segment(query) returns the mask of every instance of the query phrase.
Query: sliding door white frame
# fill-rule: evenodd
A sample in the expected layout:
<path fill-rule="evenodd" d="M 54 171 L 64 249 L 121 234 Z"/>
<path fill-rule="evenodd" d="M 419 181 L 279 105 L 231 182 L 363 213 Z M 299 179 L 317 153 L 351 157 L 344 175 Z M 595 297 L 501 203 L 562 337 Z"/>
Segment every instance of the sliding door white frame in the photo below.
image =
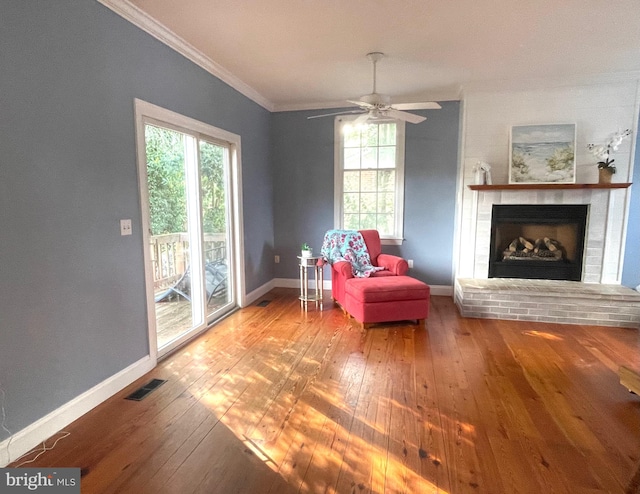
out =
<path fill-rule="evenodd" d="M 153 269 L 151 255 L 148 247 L 150 238 L 149 197 L 147 183 L 146 144 L 145 143 L 145 123 L 152 121 L 161 122 L 164 126 L 191 135 L 200 134 L 228 144 L 231 179 L 231 219 L 232 253 L 229 275 L 235 277 L 231 285 L 234 290 L 233 297 L 241 308 L 246 302 L 244 263 L 244 246 L 242 202 L 241 140 L 240 136 L 141 100 L 134 99 L 136 134 L 137 162 L 142 228 L 148 326 L 149 342 L 149 355 L 155 365 L 160 356 L 157 347 L 157 330 L 155 320 L 155 307 L 153 283 Z M 185 343 L 179 339 L 174 342 L 163 354 Z"/>

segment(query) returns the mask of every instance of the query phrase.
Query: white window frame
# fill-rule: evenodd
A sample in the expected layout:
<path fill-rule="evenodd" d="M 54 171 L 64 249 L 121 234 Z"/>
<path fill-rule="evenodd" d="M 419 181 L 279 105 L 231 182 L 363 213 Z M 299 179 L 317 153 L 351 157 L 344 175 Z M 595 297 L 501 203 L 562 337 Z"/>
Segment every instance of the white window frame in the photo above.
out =
<path fill-rule="evenodd" d="M 396 123 L 396 158 L 394 219 L 395 229 L 393 235 L 381 235 L 381 244 L 386 245 L 401 245 L 403 241 L 404 223 L 404 177 L 405 155 L 405 122 L 398 120 L 388 120 Z M 344 137 L 342 127 L 359 116 L 343 116 L 335 117 L 334 126 L 334 223 L 336 229 L 343 229 L 343 205 Z"/>

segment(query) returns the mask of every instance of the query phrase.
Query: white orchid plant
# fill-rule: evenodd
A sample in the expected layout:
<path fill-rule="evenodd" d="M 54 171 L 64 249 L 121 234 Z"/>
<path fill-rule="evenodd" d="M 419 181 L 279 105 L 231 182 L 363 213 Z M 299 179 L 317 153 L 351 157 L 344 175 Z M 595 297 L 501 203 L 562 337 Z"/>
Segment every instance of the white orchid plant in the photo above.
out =
<path fill-rule="evenodd" d="M 597 165 L 599 169 L 607 169 L 611 171 L 611 173 L 616 173 L 616 167 L 612 164 L 615 160 L 611 158 L 611 154 L 616 151 L 624 139 L 631 135 L 631 129 L 626 129 L 626 130 L 615 133 L 605 145 L 588 144 L 587 149 L 591 151 L 598 161 Z"/>

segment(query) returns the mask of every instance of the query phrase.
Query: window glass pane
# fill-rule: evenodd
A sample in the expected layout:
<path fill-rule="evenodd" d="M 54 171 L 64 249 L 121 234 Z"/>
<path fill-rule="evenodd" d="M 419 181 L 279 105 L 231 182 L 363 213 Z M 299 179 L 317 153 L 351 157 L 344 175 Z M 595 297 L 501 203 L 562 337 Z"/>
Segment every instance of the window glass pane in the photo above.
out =
<path fill-rule="evenodd" d="M 360 148 L 344 148 L 344 169 L 356 169 L 360 168 Z"/>
<path fill-rule="evenodd" d="M 360 195 L 360 213 L 375 213 L 376 211 L 377 195 L 374 193 L 365 193 Z"/>
<path fill-rule="evenodd" d="M 387 123 L 385 124 L 379 124 L 379 145 L 381 146 L 396 145 L 396 123 Z"/>
<path fill-rule="evenodd" d="M 343 126 L 344 144 L 345 147 L 360 147 L 360 130 L 350 125 L 346 126 Z"/>
<path fill-rule="evenodd" d="M 395 168 L 396 149 L 395 146 L 388 146 L 384 147 L 379 147 L 379 157 L 378 164 L 379 168 Z"/>
<path fill-rule="evenodd" d="M 392 192 L 386 192 L 382 193 L 379 193 L 378 196 L 377 212 L 382 213 L 388 213 L 392 214 L 394 211 L 394 202 L 395 194 Z"/>
<path fill-rule="evenodd" d="M 345 214 L 344 217 L 344 229 L 352 229 L 356 230 L 360 228 L 359 223 L 359 215 L 357 214 Z"/>
<path fill-rule="evenodd" d="M 362 168 L 366 169 L 369 168 L 377 168 L 377 148 L 365 147 L 367 148 L 362 148 L 362 154 L 361 152 L 362 160 Z"/>
<path fill-rule="evenodd" d="M 395 170 L 380 170 L 378 173 L 378 191 L 388 191 L 395 192 Z"/>
<path fill-rule="evenodd" d="M 360 220 L 360 229 L 376 229 L 376 214 L 372 213 L 368 213 L 370 214 L 365 214 L 361 215 Z"/>
<path fill-rule="evenodd" d="M 359 198 L 360 194 L 356 193 L 344 193 L 344 202 L 343 207 L 344 213 L 355 213 L 359 212 Z"/>
<path fill-rule="evenodd" d="M 342 145 L 341 153 L 342 161 L 342 169 L 338 172 L 342 179 L 341 191 L 335 199 L 344 203 L 340 206 L 343 212 L 342 224 L 335 227 L 342 228 L 377 228 L 382 235 L 401 237 L 403 226 L 394 224 L 397 213 L 402 214 L 402 204 L 396 204 L 398 194 L 404 185 L 396 181 L 403 168 L 403 156 L 397 157 L 398 138 L 402 138 L 403 122 L 385 122 L 380 124 L 371 124 L 354 127 L 345 126 L 346 132 L 342 132 L 340 141 Z M 397 206 L 400 210 L 396 211 Z"/>
<path fill-rule="evenodd" d="M 345 171 L 343 175 L 344 178 L 343 189 L 344 192 L 358 192 L 360 187 L 360 171 Z"/>
<path fill-rule="evenodd" d="M 365 171 L 361 172 L 361 177 L 360 190 L 363 192 L 375 192 L 377 189 L 376 183 L 377 179 L 377 171 L 373 170 Z"/>
<path fill-rule="evenodd" d="M 393 215 L 387 214 L 377 215 L 377 229 L 381 235 L 393 235 L 393 226 L 394 222 L 393 219 Z"/>
<path fill-rule="evenodd" d="M 378 146 L 378 125 L 370 124 L 363 127 L 362 132 L 362 147 L 374 146 Z"/>

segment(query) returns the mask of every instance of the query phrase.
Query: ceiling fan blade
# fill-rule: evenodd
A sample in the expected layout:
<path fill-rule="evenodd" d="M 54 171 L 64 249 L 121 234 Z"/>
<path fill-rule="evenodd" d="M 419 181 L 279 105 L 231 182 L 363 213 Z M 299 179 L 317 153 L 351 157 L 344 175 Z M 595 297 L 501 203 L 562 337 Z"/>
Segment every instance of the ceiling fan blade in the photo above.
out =
<path fill-rule="evenodd" d="M 333 116 L 351 114 L 358 114 L 362 113 L 362 110 L 351 110 L 347 111 L 343 111 L 325 114 L 308 116 L 307 119 L 311 119 Z"/>
<path fill-rule="evenodd" d="M 402 111 L 397 110 L 393 108 L 389 108 L 391 109 L 385 110 L 385 114 L 390 117 L 395 119 L 402 120 L 407 122 L 416 124 L 425 121 L 426 117 Z"/>
<path fill-rule="evenodd" d="M 371 109 L 375 108 L 375 105 L 362 101 L 358 100 L 347 100 L 347 102 L 348 102 L 361 107 L 362 108 Z"/>
<path fill-rule="evenodd" d="M 407 103 L 393 104 L 393 108 L 399 110 L 412 110 L 435 109 L 441 109 L 441 105 L 436 102 L 420 102 L 416 103 Z"/>

